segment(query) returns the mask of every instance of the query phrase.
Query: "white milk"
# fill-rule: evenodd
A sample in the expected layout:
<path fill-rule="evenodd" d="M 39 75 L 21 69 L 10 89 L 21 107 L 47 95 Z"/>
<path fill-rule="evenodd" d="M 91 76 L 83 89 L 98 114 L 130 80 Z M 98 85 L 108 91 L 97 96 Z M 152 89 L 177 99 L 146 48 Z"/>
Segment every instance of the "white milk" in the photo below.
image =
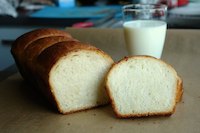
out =
<path fill-rule="evenodd" d="M 157 58 L 159 58 L 161 57 L 165 39 L 166 31 L 166 23 L 162 21 L 152 20 L 137 20 L 133 21 L 125 22 L 123 26 L 124 26 L 124 30 L 125 38 L 129 55 L 148 55 L 153 56 Z"/>

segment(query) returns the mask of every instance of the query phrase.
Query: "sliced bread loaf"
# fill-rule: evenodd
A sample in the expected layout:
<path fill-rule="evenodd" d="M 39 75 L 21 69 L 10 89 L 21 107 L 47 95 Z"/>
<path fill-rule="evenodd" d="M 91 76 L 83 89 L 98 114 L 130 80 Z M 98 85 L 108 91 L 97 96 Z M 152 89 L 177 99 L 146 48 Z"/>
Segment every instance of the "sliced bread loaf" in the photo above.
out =
<path fill-rule="evenodd" d="M 49 101 L 55 105 L 59 111 L 61 113 L 65 114 L 86 109 L 87 109 L 101 105 L 107 104 L 109 101 L 108 97 L 105 92 L 105 77 L 108 71 L 114 62 L 111 57 L 102 51 L 95 47 L 81 42 L 71 37 L 71 35 L 63 31 L 58 30 L 54 29 L 39 29 L 26 33 L 18 38 L 14 43 L 11 48 L 11 52 L 22 75 L 28 82 L 29 80 L 30 85 L 35 87 L 42 91 Z"/>
<path fill-rule="evenodd" d="M 182 92 L 182 81 L 180 77 L 178 77 L 176 71 L 172 67 L 161 60 L 152 57 L 144 56 L 137 56 L 133 57 L 128 57 L 123 59 L 114 65 L 109 72 L 106 81 L 106 86 L 114 111 L 118 117 L 136 117 L 158 115 L 171 115 L 175 110 L 176 103 L 181 100 Z"/>

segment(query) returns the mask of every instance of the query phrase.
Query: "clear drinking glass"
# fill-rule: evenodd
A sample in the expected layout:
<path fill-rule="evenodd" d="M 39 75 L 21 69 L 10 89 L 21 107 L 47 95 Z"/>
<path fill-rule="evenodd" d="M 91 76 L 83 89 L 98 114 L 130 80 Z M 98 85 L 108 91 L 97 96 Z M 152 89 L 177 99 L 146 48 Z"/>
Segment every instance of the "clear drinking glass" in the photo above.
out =
<path fill-rule="evenodd" d="M 126 44 L 129 56 L 130 55 L 147 55 L 152 56 L 157 58 L 161 58 L 165 40 L 166 32 L 167 25 L 165 21 L 166 20 L 167 12 L 167 6 L 165 5 L 151 4 L 130 4 L 132 5 L 127 5 L 123 6 L 123 25 Z"/>

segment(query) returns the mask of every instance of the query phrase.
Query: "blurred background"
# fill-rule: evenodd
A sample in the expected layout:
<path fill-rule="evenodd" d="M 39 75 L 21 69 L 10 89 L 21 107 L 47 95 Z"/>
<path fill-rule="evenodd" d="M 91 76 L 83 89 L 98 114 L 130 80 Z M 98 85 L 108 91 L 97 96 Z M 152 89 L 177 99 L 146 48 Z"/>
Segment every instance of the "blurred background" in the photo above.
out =
<path fill-rule="evenodd" d="M 168 24 L 168 28 L 185 28 L 200 29 L 200 0 L 0 0 L 0 26 L 44 26 L 67 27 L 78 27 L 76 28 L 84 27 L 113 28 L 117 28 L 121 27 L 121 7 L 126 4 L 135 3 L 160 3 L 168 5 L 168 18 L 167 20 Z"/>
<path fill-rule="evenodd" d="M 11 65 L 14 62 L 10 54 L 10 46 L 16 38 L 24 33 L 37 28 L 46 28 L 50 27 L 52 28 L 63 29 L 67 27 L 84 28 L 94 27 L 97 28 L 122 28 L 122 17 L 121 10 L 122 6 L 127 4 L 134 3 L 160 3 L 168 5 L 168 12 L 167 23 L 169 29 L 200 29 L 200 0 L 0 0 L 0 72 Z"/>

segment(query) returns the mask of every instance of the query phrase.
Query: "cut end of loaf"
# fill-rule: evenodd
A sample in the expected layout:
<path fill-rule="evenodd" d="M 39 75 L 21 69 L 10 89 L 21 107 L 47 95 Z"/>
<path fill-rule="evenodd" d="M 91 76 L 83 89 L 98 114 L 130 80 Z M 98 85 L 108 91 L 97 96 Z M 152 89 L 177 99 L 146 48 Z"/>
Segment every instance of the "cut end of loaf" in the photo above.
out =
<path fill-rule="evenodd" d="M 54 95 L 59 111 L 64 114 L 94 107 L 101 105 L 107 104 L 109 101 L 107 96 L 105 92 L 105 76 L 113 63 L 112 59 L 107 57 L 105 58 L 103 54 L 98 51 L 88 50 L 79 50 L 77 51 L 73 51 L 59 59 L 53 67 L 50 72 L 49 81 L 51 88 L 51 90 Z"/>
<path fill-rule="evenodd" d="M 40 89 L 51 103 L 55 104 L 60 112 L 61 113 L 65 114 L 86 109 L 87 109 L 108 103 L 108 98 L 106 94 L 105 95 L 104 80 L 105 76 L 113 63 L 113 61 L 110 56 L 93 46 L 80 42 L 72 37 L 69 33 L 60 30 L 48 28 L 46 29 L 37 29 L 24 34 L 15 40 L 11 48 L 11 52 L 22 75 L 25 79 L 29 81 Z"/>
<path fill-rule="evenodd" d="M 176 102 L 177 96 L 177 87 L 178 77 L 175 70 L 170 66 L 162 61 L 151 57 L 141 56 L 137 56 L 139 57 L 134 57 L 126 58 L 122 60 L 118 63 L 113 66 L 108 75 L 106 84 L 108 93 L 111 100 L 114 110 L 118 117 L 137 117 L 148 116 L 165 115 L 169 115 L 173 113 L 175 109 Z"/>

